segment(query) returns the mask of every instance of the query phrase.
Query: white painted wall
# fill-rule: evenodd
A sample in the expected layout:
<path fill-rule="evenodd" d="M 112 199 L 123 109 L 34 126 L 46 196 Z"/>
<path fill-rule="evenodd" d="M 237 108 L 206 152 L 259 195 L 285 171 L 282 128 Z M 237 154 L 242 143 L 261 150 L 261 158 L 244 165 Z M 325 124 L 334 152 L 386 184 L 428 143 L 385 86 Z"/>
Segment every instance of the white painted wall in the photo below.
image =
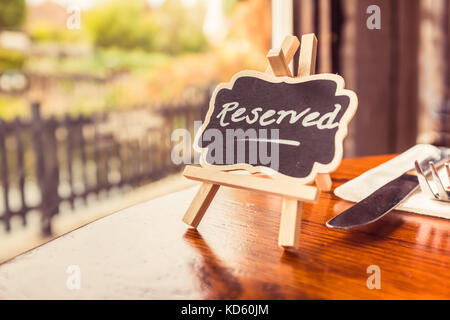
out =
<path fill-rule="evenodd" d="M 285 36 L 293 34 L 293 0 L 272 0 L 272 47 L 274 48 L 280 46 Z"/>

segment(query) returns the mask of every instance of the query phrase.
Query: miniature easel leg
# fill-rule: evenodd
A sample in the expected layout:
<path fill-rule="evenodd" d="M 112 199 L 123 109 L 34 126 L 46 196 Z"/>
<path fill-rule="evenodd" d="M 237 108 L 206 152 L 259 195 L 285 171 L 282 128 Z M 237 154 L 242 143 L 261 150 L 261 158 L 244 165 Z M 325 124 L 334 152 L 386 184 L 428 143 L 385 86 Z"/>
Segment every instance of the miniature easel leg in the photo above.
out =
<path fill-rule="evenodd" d="M 208 183 L 204 182 L 201 186 L 196 195 L 192 201 L 189 207 L 182 220 L 187 224 L 193 227 L 193 228 L 197 228 L 205 213 L 213 199 L 218 190 L 220 185 Z"/>
<path fill-rule="evenodd" d="M 317 37 L 313 34 L 307 34 L 302 36 L 301 41 L 301 45 L 299 59 L 298 73 L 298 77 L 308 76 L 314 74 L 316 67 L 317 45 Z M 315 179 L 315 182 L 320 191 L 330 191 L 332 187 L 332 181 L 330 175 L 327 173 L 318 173 Z"/>
<path fill-rule="evenodd" d="M 297 200 L 285 197 L 283 198 L 280 223 L 279 238 L 278 245 L 286 249 L 289 248 L 298 248 L 300 231 L 301 217 L 301 202 L 297 201 Z M 288 76 L 292 77 L 289 67 L 289 62 L 284 53 L 286 50 L 282 48 L 271 50 L 267 56 L 272 72 L 275 76 Z M 297 49 L 299 45 L 298 40 L 296 41 L 291 41 L 292 45 Z"/>
<path fill-rule="evenodd" d="M 284 248 L 293 248 L 297 249 L 299 244 L 300 227 L 301 223 L 301 217 L 302 203 L 294 199 L 287 198 L 283 198 L 280 225 L 278 245 Z"/>
<path fill-rule="evenodd" d="M 315 182 L 315 183 L 319 190 L 327 192 L 327 191 L 331 191 L 332 186 L 332 182 L 330 174 L 326 173 L 319 173 L 316 175 Z"/>

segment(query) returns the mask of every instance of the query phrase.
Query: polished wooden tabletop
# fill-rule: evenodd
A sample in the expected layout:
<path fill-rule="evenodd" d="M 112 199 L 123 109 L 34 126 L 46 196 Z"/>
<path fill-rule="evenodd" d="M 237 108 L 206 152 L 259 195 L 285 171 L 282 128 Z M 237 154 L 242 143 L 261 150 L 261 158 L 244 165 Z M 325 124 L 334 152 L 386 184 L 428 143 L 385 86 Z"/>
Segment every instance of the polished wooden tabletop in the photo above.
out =
<path fill-rule="evenodd" d="M 281 201 L 278 197 L 221 187 L 197 230 L 191 229 L 180 221 L 196 191 L 196 187 L 155 199 L 127 209 L 87 225 L 0 266 L 0 298 L 88 298 L 212 299 L 387 299 L 450 298 L 450 221 L 442 219 L 395 211 L 372 225 L 353 231 L 332 230 L 325 227 L 325 222 L 351 205 L 330 193 L 322 193 L 318 204 L 304 204 L 302 218 L 299 250 L 285 252 L 277 246 Z M 389 160 L 391 155 L 344 160 L 338 170 L 332 175 L 333 189 L 369 169 Z M 66 286 L 68 276 L 66 272 L 69 264 L 81 267 L 81 290 L 69 290 Z M 372 265 L 379 266 L 381 289 L 369 289 L 366 284 L 369 276 L 366 269 Z"/>

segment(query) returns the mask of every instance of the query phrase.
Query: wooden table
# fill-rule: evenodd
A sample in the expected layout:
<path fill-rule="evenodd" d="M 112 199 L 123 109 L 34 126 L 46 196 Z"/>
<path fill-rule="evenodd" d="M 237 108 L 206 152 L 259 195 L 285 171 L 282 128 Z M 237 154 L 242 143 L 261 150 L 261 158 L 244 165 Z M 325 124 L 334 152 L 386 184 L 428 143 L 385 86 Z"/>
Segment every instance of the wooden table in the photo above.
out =
<path fill-rule="evenodd" d="M 373 298 L 377 299 L 404 298 L 450 298 L 450 221 L 401 212 L 393 212 L 375 224 L 355 231 L 339 231 L 327 229 L 323 223 L 351 205 L 330 193 L 323 193 L 316 205 L 304 205 L 299 250 L 294 252 L 284 252 L 277 245 L 281 199 L 275 197 L 225 188 L 220 189 L 197 231 L 188 228 L 180 221 L 198 187 L 196 187 L 155 199 L 129 208 L 85 226 L 18 257 L 0 266 L 0 298 L 70 298 L 227 299 L 322 299 Z M 392 157 L 392 155 L 345 160 L 333 176 L 333 188 Z M 66 272 L 69 265 L 75 265 L 80 267 L 81 286 L 80 290 L 70 290 L 65 286 L 69 276 Z M 369 265 L 378 265 L 381 271 L 381 289 L 367 289 L 366 282 L 369 275 L 366 271 Z"/>

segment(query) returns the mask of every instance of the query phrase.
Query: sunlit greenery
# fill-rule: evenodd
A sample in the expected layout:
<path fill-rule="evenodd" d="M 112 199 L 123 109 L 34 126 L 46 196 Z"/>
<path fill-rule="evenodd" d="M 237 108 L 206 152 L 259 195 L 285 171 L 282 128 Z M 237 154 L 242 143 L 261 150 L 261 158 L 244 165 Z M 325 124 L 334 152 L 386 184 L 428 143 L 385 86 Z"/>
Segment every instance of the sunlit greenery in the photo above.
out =
<path fill-rule="evenodd" d="M 24 97 L 16 96 L 4 96 L 6 97 L 1 97 L 0 102 L 0 118 L 4 120 L 12 120 L 16 117 L 29 117 L 30 113 L 30 108 L 28 102 Z"/>
<path fill-rule="evenodd" d="M 179 54 L 185 52 L 197 52 L 205 49 L 207 43 L 201 29 L 201 7 L 196 8 L 198 12 L 191 10 L 190 14 L 186 14 L 186 10 L 181 6 L 178 0 L 167 0 L 159 9 L 151 10 L 146 6 L 145 0 L 130 0 L 126 1 L 114 0 L 103 4 L 86 14 L 86 26 L 92 41 L 97 47 L 104 48 L 140 49 L 149 52 L 156 51 L 171 54 Z"/>
<path fill-rule="evenodd" d="M 66 43 L 81 42 L 84 40 L 84 36 L 83 31 L 71 30 L 64 28 L 55 28 L 51 23 L 39 22 L 34 25 L 29 32 L 30 37 L 33 42 L 38 43 Z"/>
<path fill-rule="evenodd" d="M 115 0 L 101 5 L 88 13 L 85 20 L 86 25 L 94 43 L 98 47 L 116 47 L 126 49 L 134 49 L 138 48 L 150 51 L 155 49 L 155 36 L 157 32 L 157 27 L 155 23 L 146 17 L 145 10 L 145 1 L 136 0 L 126 1 Z"/>
<path fill-rule="evenodd" d="M 25 57 L 23 53 L 19 51 L 0 48 L 0 73 L 1 73 L 8 70 L 15 69 L 21 69 L 24 63 L 25 59 Z"/>
<path fill-rule="evenodd" d="M 227 15 L 230 15 L 232 13 L 233 9 L 239 1 L 243 1 L 241 0 L 226 0 L 223 2 L 224 8 L 224 10 Z"/>
<path fill-rule="evenodd" d="M 26 67 L 28 71 L 44 74 L 56 70 L 61 74 L 83 74 L 98 77 L 106 77 L 116 71 L 132 71 L 142 69 L 146 70 L 160 64 L 160 63 L 169 59 L 166 55 L 156 52 L 150 53 L 140 50 L 126 50 L 118 48 L 100 48 L 91 55 L 76 57 L 67 57 L 63 59 L 56 59 L 52 56 L 44 57 L 35 57 L 27 59 Z"/>
<path fill-rule="evenodd" d="M 21 27 L 30 37 L 32 44 L 29 55 L 0 48 L 0 72 L 13 69 L 48 79 L 49 86 L 43 94 L 42 109 L 44 113 L 64 116 L 64 114 L 88 114 L 113 108 L 125 108 L 135 105 L 152 105 L 160 103 L 173 104 L 182 99 L 187 88 L 196 88 L 200 91 L 218 81 L 227 81 L 237 70 L 248 69 L 264 70 L 266 63 L 264 53 L 251 49 L 245 42 L 231 36 L 221 44 L 209 45 L 203 31 L 207 1 L 199 1 L 194 5 L 186 7 L 181 0 L 165 0 L 163 4 L 155 8 L 149 7 L 146 0 L 110 0 L 97 2 L 96 6 L 81 13 L 81 30 L 69 29 L 52 19 L 44 21 L 28 21 Z M 0 96 L 0 119 L 26 115 L 29 110 L 25 96 Z M 248 1 L 226 0 L 224 9 L 227 19 L 231 19 L 234 8 Z M 242 33 L 243 21 L 241 10 L 240 23 L 234 24 L 241 29 L 240 36 L 253 33 Z M 15 25 L 20 26 L 23 16 L 16 14 Z M 7 3 L 20 1 L 0 0 L 0 8 Z M 251 10 L 247 10 L 253 14 L 258 14 Z"/>
<path fill-rule="evenodd" d="M 24 21 L 26 12 L 25 9 L 26 9 L 25 4 L 25 0 L 0 0 L 0 29 L 6 28 L 7 29 L 17 28 L 21 26 Z"/>

